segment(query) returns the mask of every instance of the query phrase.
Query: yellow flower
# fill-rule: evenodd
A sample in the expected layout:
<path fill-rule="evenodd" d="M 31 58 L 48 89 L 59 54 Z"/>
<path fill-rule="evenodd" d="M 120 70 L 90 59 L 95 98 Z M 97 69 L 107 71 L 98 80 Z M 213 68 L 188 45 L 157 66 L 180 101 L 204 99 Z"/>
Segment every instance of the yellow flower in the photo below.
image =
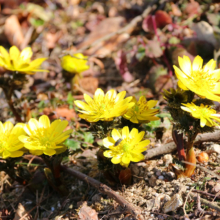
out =
<path fill-rule="evenodd" d="M 181 109 L 190 113 L 191 113 L 192 117 L 199 119 L 200 119 L 200 126 L 203 127 L 206 125 L 210 127 L 217 126 L 219 125 L 212 120 L 210 119 L 213 119 L 219 122 L 220 122 L 220 119 L 217 117 L 220 117 L 220 114 L 216 114 L 216 111 L 209 106 L 208 105 L 204 106 L 202 103 L 200 106 L 197 106 L 193 103 L 188 103 L 186 104 L 182 104 Z M 184 107 L 185 106 L 187 107 Z"/>
<path fill-rule="evenodd" d="M 153 100 L 147 101 L 145 97 L 143 96 L 141 96 L 138 102 L 134 96 L 132 102 L 136 104 L 130 109 L 127 112 L 123 117 L 129 120 L 133 123 L 146 123 L 150 121 L 154 121 L 160 119 L 154 115 L 160 111 L 157 109 L 152 109 L 157 103 L 158 101 Z"/>
<path fill-rule="evenodd" d="M 63 131 L 68 126 L 68 121 L 55 120 L 54 122 L 50 123 L 50 122 L 49 118 L 45 115 L 44 115 L 39 118 L 39 121 L 33 118 L 29 120 L 28 124 L 24 126 L 24 129 L 27 135 L 23 135 L 19 137 L 19 140 L 24 143 L 24 146 L 29 150 L 31 154 L 36 155 L 41 155 L 43 154 L 51 156 L 52 155 L 61 153 L 65 151 L 66 147 L 61 144 L 68 138 L 72 131 L 72 130 Z"/>
<path fill-rule="evenodd" d="M 19 123 L 14 126 L 13 125 L 10 121 L 3 123 L 2 125 L 2 122 L 0 122 L 0 157 L 1 157 L 5 159 L 9 157 L 19 157 L 23 155 L 24 151 L 22 151 L 22 149 L 24 146 L 24 144 L 17 138 L 21 135 L 25 134 L 23 127 L 24 127 L 24 124 L 20 123 Z"/>
<path fill-rule="evenodd" d="M 132 99 L 132 97 L 128 97 L 124 99 L 126 93 L 127 92 L 123 91 L 117 94 L 118 93 L 114 90 L 109 90 L 104 96 L 104 93 L 102 89 L 98 88 L 95 93 L 93 100 L 89 95 L 85 94 L 84 93 L 84 98 L 87 103 L 80 101 L 75 101 L 76 106 L 83 110 L 78 110 L 83 114 L 79 114 L 79 118 L 80 117 L 90 122 L 96 122 L 100 120 L 105 121 L 109 121 L 113 120 L 113 118 L 121 116 L 125 114 L 129 108 L 133 107 L 134 103 L 129 103 Z"/>
<path fill-rule="evenodd" d="M 76 53 L 78 54 L 74 54 L 73 57 L 69 55 L 67 55 L 61 58 L 61 65 L 63 69 L 71 73 L 76 73 L 74 74 L 80 73 L 90 68 L 89 67 L 87 64 L 87 57 L 80 53 Z"/>
<path fill-rule="evenodd" d="M 41 64 L 48 58 L 39 58 L 32 61 L 29 59 L 31 58 L 33 53 L 31 48 L 29 47 L 28 47 L 24 49 L 20 52 L 18 48 L 16 46 L 12 46 L 9 51 L 9 53 L 6 51 L 4 47 L 0 46 L 0 66 L 8 70 L 12 71 L 16 71 L 22 73 L 30 74 L 31 75 L 35 73 L 33 72 L 48 71 L 46 70 L 39 69 Z"/>
<path fill-rule="evenodd" d="M 143 139 L 145 132 L 143 131 L 139 133 L 137 129 L 133 128 L 130 133 L 127 126 L 120 130 L 114 129 L 112 131 L 112 137 L 108 137 L 104 139 L 103 140 L 103 145 L 110 150 L 107 150 L 103 153 L 105 157 L 112 158 L 111 161 L 114 164 L 119 164 L 119 163 L 123 166 L 128 167 L 131 161 L 134 162 L 138 162 L 144 159 L 144 155 L 141 153 L 143 152 L 147 149 L 146 146 L 151 142 L 148 140 L 140 141 Z"/>
<path fill-rule="evenodd" d="M 208 99 L 215 101 L 220 101 L 220 88 L 220 82 L 218 82 L 220 79 L 220 69 L 215 69 L 216 65 L 216 61 L 212 60 L 211 60 L 202 68 L 203 63 L 203 59 L 199 56 L 196 56 L 192 64 L 191 63 L 190 59 L 187 55 L 182 57 L 184 58 L 178 57 L 179 63 L 181 70 L 177 67 L 173 66 L 175 70 L 176 75 L 179 80 L 178 83 L 179 87 L 183 89 L 184 90 L 190 90 L 202 97 L 206 97 Z"/>

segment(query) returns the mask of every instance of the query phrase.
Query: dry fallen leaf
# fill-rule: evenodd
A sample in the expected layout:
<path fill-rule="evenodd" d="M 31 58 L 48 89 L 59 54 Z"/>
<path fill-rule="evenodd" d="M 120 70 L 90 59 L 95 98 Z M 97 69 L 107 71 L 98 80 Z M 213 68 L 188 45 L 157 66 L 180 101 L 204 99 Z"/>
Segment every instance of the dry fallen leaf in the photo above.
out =
<path fill-rule="evenodd" d="M 12 15 L 6 19 L 5 24 L 4 32 L 10 44 L 13 45 L 18 46 L 16 47 L 20 48 L 24 40 L 24 38 L 20 24 L 17 17 L 18 16 Z"/>
<path fill-rule="evenodd" d="M 107 18 L 99 23 L 99 24 L 87 37 L 82 43 L 77 46 L 77 49 L 80 49 L 89 45 L 90 45 L 97 40 L 109 34 L 117 31 L 122 28 L 124 23 L 125 23 L 125 19 L 122 17 L 110 17 L 112 18 Z M 128 33 L 122 33 L 124 34 L 116 35 L 109 40 L 105 41 L 101 41 L 97 44 L 91 48 L 86 51 L 85 50 L 85 54 L 90 55 L 94 54 L 100 57 L 104 57 L 111 53 L 113 51 L 118 48 L 118 45 L 128 39 L 129 36 Z"/>
<path fill-rule="evenodd" d="M 96 211 L 88 206 L 87 207 L 87 202 L 84 202 L 80 209 L 78 213 L 79 217 L 79 220 L 98 220 L 98 216 Z"/>
<path fill-rule="evenodd" d="M 172 2 L 171 1 L 172 14 L 175 16 L 181 16 L 182 14 L 182 13 L 177 5 Z"/>
<path fill-rule="evenodd" d="M 67 108 L 69 107 L 62 106 L 64 107 L 60 107 L 53 110 L 52 108 L 44 108 L 43 113 L 49 116 L 50 119 L 53 119 L 64 118 L 69 121 L 75 118 L 76 116 L 76 114 L 74 110 L 72 109 Z M 54 113 L 52 116 L 51 113 Z"/>
<path fill-rule="evenodd" d="M 20 220 L 22 216 L 23 217 L 25 215 L 26 211 L 24 207 L 20 202 L 16 211 L 15 216 L 13 220 Z M 30 215 L 25 216 L 27 217 L 22 218 L 23 220 L 27 220 L 31 219 Z"/>
<path fill-rule="evenodd" d="M 188 2 L 187 7 L 186 5 L 185 11 L 189 16 L 198 15 L 201 13 L 201 9 L 199 3 L 193 0 L 190 0 L 190 2 Z"/>
<path fill-rule="evenodd" d="M 98 87 L 99 82 L 97 78 L 91 77 L 83 77 L 85 78 L 80 78 L 79 81 L 79 87 L 88 92 L 92 94 L 94 94 L 96 90 Z"/>

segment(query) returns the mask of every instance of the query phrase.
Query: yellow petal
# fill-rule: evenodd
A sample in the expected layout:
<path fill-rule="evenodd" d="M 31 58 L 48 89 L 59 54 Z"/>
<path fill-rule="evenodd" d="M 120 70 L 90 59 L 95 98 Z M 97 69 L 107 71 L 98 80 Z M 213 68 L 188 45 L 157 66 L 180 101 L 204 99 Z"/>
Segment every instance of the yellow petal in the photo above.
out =
<path fill-rule="evenodd" d="M 84 94 L 84 98 L 86 102 L 90 105 L 94 104 L 94 103 L 93 99 L 89 96 L 90 95 Z"/>
<path fill-rule="evenodd" d="M 215 78 L 217 82 L 220 78 L 220 69 L 217 69 L 213 71 L 209 74 L 212 74 L 213 76 L 213 78 Z"/>
<path fill-rule="evenodd" d="M 131 161 L 134 162 L 138 162 L 142 160 L 144 160 L 144 155 L 142 154 L 131 154 Z"/>
<path fill-rule="evenodd" d="M 121 91 L 123 92 L 118 93 L 116 98 L 115 101 L 118 102 L 123 100 L 126 94 L 126 91 Z"/>
<path fill-rule="evenodd" d="M 206 125 L 207 120 L 206 119 L 202 117 L 201 119 L 200 117 L 200 126 L 203 127 Z"/>
<path fill-rule="evenodd" d="M 43 153 L 46 155 L 51 156 L 57 153 L 56 152 L 54 149 L 46 149 L 48 150 L 44 150 Z"/>
<path fill-rule="evenodd" d="M 21 59 L 24 61 L 29 61 L 33 54 L 32 49 L 30 47 L 26 47 L 28 48 L 23 49 L 20 55 Z"/>
<path fill-rule="evenodd" d="M 122 163 L 127 165 L 130 164 L 131 159 L 131 155 L 129 154 L 124 154 L 121 159 Z"/>
<path fill-rule="evenodd" d="M 108 158 L 114 157 L 112 156 L 114 155 L 112 151 L 113 150 L 107 150 L 105 151 L 104 151 L 103 155 Z"/>
<path fill-rule="evenodd" d="M 157 100 L 151 100 L 147 102 L 148 109 L 149 108 L 151 108 L 155 107 L 158 102 Z"/>
<path fill-rule="evenodd" d="M 128 126 L 124 126 L 126 127 L 123 127 L 122 132 L 122 139 L 124 139 L 129 136 L 129 130 Z"/>
<path fill-rule="evenodd" d="M 42 124 L 44 128 L 49 128 L 50 126 L 50 121 L 48 117 L 49 116 L 43 115 L 39 118 L 40 125 L 41 124 Z"/>
<path fill-rule="evenodd" d="M 121 159 L 121 155 L 118 155 L 114 157 L 111 159 L 111 161 L 113 164 L 117 164 L 121 162 L 122 158 Z"/>
<path fill-rule="evenodd" d="M 215 85 L 213 90 L 211 91 L 216 94 L 220 94 L 220 82 L 217 82 Z"/>
<path fill-rule="evenodd" d="M 19 49 L 15 46 L 13 46 L 9 49 L 9 53 L 10 57 L 13 61 L 14 66 L 15 68 L 19 66 L 19 61 L 20 53 Z"/>
<path fill-rule="evenodd" d="M 130 133 L 129 136 L 131 139 L 135 138 L 138 134 L 138 130 L 135 128 L 133 128 Z"/>
<path fill-rule="evenodd" d="M 182 80 L 178 80 L 178 85 L 181 89 L 185 90 L 189 90 L 188 89 L 181 81 Z"/>
<path fill-rule="evenodd" d="M 112 132 L 112 136 L 114 140 L 115 141 L 116 141 L 121 138 L 122 138 L 122 137 L 120 133 L 117 129 L 113 129 Z"/>
<path fill-rule="evenodd" d="M 85 102 L 79 101 L 74 101 L 74 103 L 77 107 L 87 111 L 92 111 L 91 107 L 87 104 Z"/>
<path fill-rule="evenodd" d="M 38 156 L 43 154 L 43 151 L 41 150 L 30 150 L 30 153 L 34 155 L 37 155 Z"/>
<path fill-rule="evenodd" d="M 104 101 L 105 99 L 105 102 L 111 100 L 113 100 L 116 96 L 117 94 L 115 90 L 113 89 L 109 90 L 106 94 L 105 97 Z"/>
<path fill-rule="evenodd" d="M 13 126 L 12 122 L 8 121 L 4 123 L 3 128 L 4 126 L 4 131 L 7 132 L 11 132 L 12 128 L 13 130 L 14 124 Z"/>
<path fill-rule="evenodd" d="M 145 133 L 146 132 L 142 131 L 136 135 L 132 141 L 132 143 L 136 143 L 140 142 L 143 138 L 145 134 Z"/>
<path fill-rule="evenodd" d="M 179 65 L 182 71 L 189 76 L 190 75 L 191 75 L 192 68 L 191 63 L 191 61 L 189 57 L 187 56 L 183 56 L 183 58 L 179 57 L 178 56 Z"/>
<path fill-rule="evenodd" d="M 6 150 L 4 150 L 2 154 L 3 159 L 5 159 L 11 156 L 11 152 L 10 152 Z"/>
<path fill-rule="evenodd" d="M 183 78 L 187 78 L 188 80 L 188 75 L 184 73 L 186 72 L 181 71 L 179 68 L 174 65 L 173 67 L 175 71 L 175 73 L 178 79 L 181 80 Z"/>
<path fill-rule="evenodd" d="M 22 151 L 15 151 L 11 152 L 11 153 L 10 157 L 17 158 L 15 157 L 20 157 L 25 153 Z"/>
<path fill-rule="evenodd" d="M 212 59 L 203 67 L 204 72 L 205 71 L 206 72 L 210 71 L 209 72 L 214 70 L 216 66 L 216 61 Z"/>
<path fill-rule="evenodd" d="M 29 120 L 28 125 L 32 131 L 33 131 L 37 130 L 40 126 L 37 120 L 32 118 L 32 119 Z"/>
<path fill-rule="evenodd" d="M 100 101 L 104 99 L 104 93 L 102 89 L 98 88 L 95 92 L 94 96 L 95 96 L 96 99 L 100 99 Z"/>
<path fill-rule="evenodd" d="M 193 71 L 197 71 L 201 69 L 202 69 L 203 61 L 203 60 L 200 56 L 196 56 L 193 62 L 192 69 L 193 67 Z"/>
<path fill-rule="evenodd" d="M 114 146 L 115 142 L 113 138 L 111 137 L 107 137 L 103 139 L 103 145 L 107 148 L 109 148 L 109 146 Z"/>

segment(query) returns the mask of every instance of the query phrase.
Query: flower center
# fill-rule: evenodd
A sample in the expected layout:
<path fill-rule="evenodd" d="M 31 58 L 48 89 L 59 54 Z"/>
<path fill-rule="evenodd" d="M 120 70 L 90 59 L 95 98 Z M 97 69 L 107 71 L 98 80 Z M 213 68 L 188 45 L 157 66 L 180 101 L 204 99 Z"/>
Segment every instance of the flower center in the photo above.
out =
<path fill-rule="evenodd" d="M 48 130 L 44 128 L 40 128 L 36 130 L 34 135 L 31 136 L 32 141 L 36 143 L 35 144 L 42 148 L 43 147 L 44 149 L 48 148 L 52 148 L 50 147 L 55 146 L 55 143 L 51 140 L 50 135 L 47 131 Z"/>
<path fill-rule="evenodd" d="M 111 100 L 104 100 L 97 102 L 96 101 L 94 106 L 93 104 L 93 108 L 98 112 L 101 114 L 105 113 L 106 111 L 110 113 L 114 107 L 115 105 L 115 99 Z"/>
<path fill-rule="evenodd" d="M 200 70 L 194 71 L 193 70 L 191 75 L 193 82 L 194 86 L 201 88 L 202 85 L 203 90 L 207 90 L 208 91 L 214 89 L 215 84 L 216 82 L 215 78 L 213 78 L 212 74 L 207 73 L 209 72 L 204 72 L 204 70 L 200 69 Z"/>
<path fill-rule="evenodd" d="M 130 150 L 132 146 L 128 143 L 124 143 L 123 146 L 123 151 L 126 152 L 130 151 Z"/>

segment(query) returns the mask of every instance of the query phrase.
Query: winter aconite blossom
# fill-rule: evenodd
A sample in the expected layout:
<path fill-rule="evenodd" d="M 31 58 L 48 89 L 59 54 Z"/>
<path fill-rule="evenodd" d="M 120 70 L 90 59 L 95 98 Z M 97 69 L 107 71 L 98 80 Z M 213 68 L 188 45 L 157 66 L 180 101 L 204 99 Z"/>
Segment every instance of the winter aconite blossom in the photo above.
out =
<path fill-rule="evenodd" d="M 26 135 L 19 136 L 19 140 L 24 143 L 25 148 L 29 150 L 31 154 L 36 155 L 41 155 L 43 154 L 51 156 L 55 154 L 58 154 L 64 152 L 67 148 L 61 144 L 70 136 L 72 130 L 63 131 L 68 126 L 68 121 L 55 120 L 54 122 L 50 123 L 50 122 L 49 118 L 45 115 L 44 115 L 39 118 L 39 121 L 33 118 L 29 120 L 28 124 L 24 126 L 24 131 L 25 129 Z"/>
<path fill-rule="evenodd" d="M 40 58 L 33 60 L 32 62 L 30 58 L 32 57 L 33 53 L 31 48 L 29 47 L 28 47 L 24 49 L 20 52 L 18 48 L 16 46 L 12 46 L 9 51 L 9 54 L 4 47 L 0 46 L 0 66 L 8 70 L 28 74 L 34 74 L 35 72 L 46 71 L 41 69 L 40 68 L 41 64 L 48 58 Z"/>
<path fill-rule="evenodd" d="M 213 59 L 208 62 L 204 67 L 202 67 L 203 63 L 203 59 L 199 56 L 196 56 L 192 64 L 191 63 L 190 59 L 187 55 L 182 57 L 184 58 L 178 57 L 180 69 L 178 67 L 174 66 L 173 66 L 175 70 L 176 75 L 179 80 L 178 83 L 179 87 L 183 89 L 184 90 L 190 90 L 202 97 L 205 98 L 215 101 L 220 101 L 220 81 L 219 83 L 220 77 L 220 69 L 215 69 L 216 65 L 216 61 L 213 60 Z"/>
<path fill-rule="evenodd" d="M 62 57 L 61 62 L 61 64 L 62 68 L 68 72 L 78 74 L 90 68 L 89 67 L 87 64 L 87 57 L 80 53 L 77 53 L 72 56 L 68 55 Z"/>
<path fill-rule="evenodd" d="M 133 107 L 134 103 L 129 103 L 132 99 L 132 97 L 128 97 L 124 99 L 126 93 L 127 92 L 123 91 L 117 94 L 118 93 L 114 90 L 109 90 L 105 95 L 102 89 L 98 88 L 95 93 L 93 100 L 89 95 L 85 94 L 84 93 L 84 98 L 86 102 L 86 103 L 82 101 L 76 101 L 74 102 L 78 108 L 82 109 L 83 110 L 78 110 L 82 113 L 78 116 L 90 122 L 96 122 L 100 120 L 105 121 L 109 121 L 113 120 L 113 118 L 121 116 L 125 114 L 129 108 Z"/>
<path fill-rule="evenodd" d="M 146 123 L 150 121 L 154 121 L 160 119 L 154 115 L 160 111 L 157 109 L 152 109 L 157 103 L 157 101 L 153 100 L 147 101 L 145 97 L 143 96 L 141 96 L 138 102 L 134 96 L 132 102 L 136 104 L 130 109 L 127 112 L 123 117 L 129 120 L 134 123 Z"/>
<path fill-rule="evenodd" d="M 144 155 L 141 153 L 146 150 L 146 146 L 151 142 L 148 140 L 140 141 L 143 139 L 145 132 L 143 131 L 139 133 L 137 129 L 133 128 L 130 133 L 127 126 L 120 130 L 114 129 L 112 131 L 112 137 L 108 137 L 102 140 L 105 147 L 109 149 L 109 150 L 104 151 L 104 156 L 110 158 L 112 158 L 111 161 L 114 164 L 119 164 L 119 163 L 123 166 L 128 167 L 131 161 L 134 162 L 138 162 L 144 159 Z"/>
<path fill-rule="evenodd" d="M 24 146 L 24 144 L 17 138 L 21 135 L 24 135 L 25 133 L 23 128 L 25 124 L 19 123 L 14 126 L 10 121 L 4 123 L 0 122 L 0 158 L 1 156 L 4 160 L 5 159 L 9 157 L 18 157 L 22 156 L 24 152 L 22 149 Z"/>
<path fill-rule="evenodd" d="M 200 119 L 200 126 L 203 127 L 206 125 L 210 127 L 212 127 L 217 125 L 219 125 L 212 120 L 213 119 L 217 121 L 220 122 L 220 119 L 217 117 L 220 117 L 220 114 L 216 114 L 216 111 L 209 106 L 205 106 L 202 104 L 199 106 L 197 106 L 193 103 L 188 103 L 186 104 L 182 104 L 181 109 L 188 112 L 195 118 Z"/>

